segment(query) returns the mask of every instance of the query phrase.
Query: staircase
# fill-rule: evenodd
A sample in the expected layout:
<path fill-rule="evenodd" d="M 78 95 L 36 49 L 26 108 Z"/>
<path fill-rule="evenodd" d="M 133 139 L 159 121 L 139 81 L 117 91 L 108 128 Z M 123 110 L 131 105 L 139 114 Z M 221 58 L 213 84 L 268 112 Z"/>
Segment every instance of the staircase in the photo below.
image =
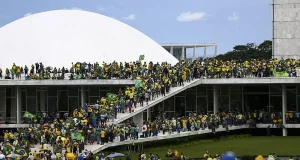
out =
<path fill-rule="evenodd" d="M 171 87 L 170 90 L 170 92 L 164 96 L 160 96 L 158 97 L 153 101 L 149 101 L 148 104 L 144 103 L 144 107 L 141 107 L 139 103 L 137 103 L 137 107 L 135 109 L 134 107 L 134 112 L 130 113 L 129 112 L 123 113 L 118 113 L 117 115 L 117 119 L 113 120 L 115 121 L 113 122 L 110 121 L 106 123 L 109 124 L 113 124 L 111 123 L 117 124 L 122 122 L 148 109 L 165 100 L 187 89 L 192 87 L 196 86 L 198 81 L 201 81 L 201 79 L 194 79 L 193 81 L 187 82 L 184 83 L 184 86 Z"/>

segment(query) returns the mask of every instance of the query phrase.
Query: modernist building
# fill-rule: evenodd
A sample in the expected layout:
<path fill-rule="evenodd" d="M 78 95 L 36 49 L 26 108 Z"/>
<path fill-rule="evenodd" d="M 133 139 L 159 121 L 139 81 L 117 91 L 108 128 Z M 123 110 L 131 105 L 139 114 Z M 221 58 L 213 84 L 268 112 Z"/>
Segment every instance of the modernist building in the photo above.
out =
<path fill-rule="evenodd" d="M 274 57 L 279 58 L 292 58 L 299 59 L 300 57 L 299 38 L 300 38 L 299 21 L 300 19 L 298 15 L 300 14 L 300 0 L 286 1 L 288 0 L 273 0 L 273 53 Z"/>
<path fill-rule="evenodd" d="M 114 62 L 128 62 L 138 59 L 140 55 L 145 55 L 145 61 L 162 62 L 167 61 L 174 64 L 179 61 L 173 56 L 178 47 L 177 59 L 181 54 L 181 58 L 186 59 L 185 48 L 194 47 L 194 60 L 196 47 L 203 47 L 214 46 L 217 55 L 217 48 L 216 44 L 165 45 L 161 46 L 143 34 L 127 25 L 110 18 L 97 14 L 84 11 L 54 11 L 41 13 L 26 17 L 0 28 L 0 53 L 6 54 L 1 61 L 0 65 L 2 69 L 9 67 L 14 63 L 21 66 L 33 64 L 37 62 L 43 62 L 45 66 L 60 67 L 70 67 L 71 63 L 96 61 Z M 198 79 L 184 86 L 172 89 L 171 93 L 152 102 L 147 106 L 141 107 L 131 114 L 120 114 L 116 124 L 132 117 L 140 123 L 145 119 L 150 118 L 153 113 L 164 111 L 167 117 L 188 115 L 190 112 L 215 113 L 220 110 L 235 111 L 259 110 L 263 109 L 269 111 L 280 111 L 284 113 L 288 110 L 298 110 L 300 103 L 300 87 L 298 78 L 254 78 L 252 79 Z M 39 112 L 70 112 L 86 103 L 92 104 L 109 92 L 117 93 L 120 88 L 134 84 L 134 80 L 26 80 L 0 80 L 0 112 L 2 120 L 17 124 L 13 127 L 21 126 L 23 112 L 28 111 L 34 113 Z M 284 129 L 284 135 L 288 134 Z M 203 56 L 206 57 L 206 51 Z"/>
<path fill-rule="evenodd" d="M 215 51 L 214 53 L 214 57 L 217 56 L 217 44 L 213 43 L 209 43 L 205 44 L 162 44 L 163 49 L 164 48 L 172 55 L 177 59 L 180 60 L 187 60 L 187 49 L 192 48 L 193 50 L 192 56 L 192 60 L 196 60 L 197 58 L 196 53 L 196 49 L 199 48 L 203 48 L 203 56 L 199 57 L 202 58 L 207 58 L 207 48 L 210 47 L 214 47 Z"/>

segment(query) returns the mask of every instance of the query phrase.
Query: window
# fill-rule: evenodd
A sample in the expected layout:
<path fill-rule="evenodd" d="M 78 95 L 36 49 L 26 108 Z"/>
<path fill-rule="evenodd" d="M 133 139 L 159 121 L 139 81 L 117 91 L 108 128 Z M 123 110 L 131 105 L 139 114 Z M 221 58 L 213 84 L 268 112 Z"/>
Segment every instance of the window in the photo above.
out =
<path fill-rule="evenodd" d="M 197 112 L 200 113 L 206 113 L 207 109 L 207 98 L 205 97 L 197 97 Z"/>
<path fill-rule="evenodd" d="M 27 96 L 36 96 L 36 88 L 34 87 L 28 87 L 27 90 Z"/>
<path fill-rule="evenodd" d="M 2 93 L 0 90 L 0 111 L 1 111 L 5 112 L 6 108 L 6 95 L 5 97 L 6 94 L 7 93 L 2 91 Z"/>
<path fill-rule="evenodd" d="M 58 94 L 58 107 L 59 111 L 67 111 L 68 113 L 68 92 L 64 91 L 59 91 Z"/>
<path fill-rule="evenodd" d="M 164 111 L 174 111 L 174 97 L 175 96 L 171 97 L 164 101 Z"/>
<path fill-rule="evenodd" d="M 78 87 L 69 87 L 69 96 L 78 96 Z"/>
<path fill-rule="evenodd" d="M 27 107 L 26 102 L 26 92 L 25 91 L 21 93 L 22 97 L 22 111 L 25 112 L 27 110 L 26 105 Z"/>
<path fill-rule="evenodd" d="M 8 87 L 10 88 L 6 88 L 6 97 L 15 97 L 16 96 L 15 89 L 16 88 L 12 88 Z"/>
<path fill-rule="evenodd" d="M 37 93 L 37 97 L 38 111 L 45 112 L 47 111 L 47 92 L 45 91 L 38 91 Z"/>
<path fill-rule="evenodd" d="M 37 110 L 36 98 L 27 98 L 27 111 L 33 114 L 35 114 Z"/>
<path fill-rule="evenodd" d="M 100 87 L 100 91 L 110 91 L 110 87 Z"/>
<path fill-rule="evenodd" d="M 92 96 L 99 96 L 99 87 L 89 87 L 89 95 Z"/>
<path fill-rule="evenodd" d="M 69 97 L 69 112 L 72 113 L 75 109 L 79 108 L 78 97 Z"/>
<path fill-rule="evenodd" d="M 187 91 L 186 94 L 186 111 L 194 111 L 192 112 L 196 111 L 196 92 L 194 91 Z"/>
<path fill-rule="evenodd" d="M 206 94 L 206 86 L 200 85 L 198 85 L 197 88 L 197 95 L 200 96 L 205 96 Z"/>
<path fill-rule="evenodd" d="M 48 87 L 48 96 L 57 96 L 57 87 Z"/>
<path fill-rule="evenodd" d="M 57 97 L 48 97 L 48 112 L 50 113 L 58 111 L 57 110 Z"/>

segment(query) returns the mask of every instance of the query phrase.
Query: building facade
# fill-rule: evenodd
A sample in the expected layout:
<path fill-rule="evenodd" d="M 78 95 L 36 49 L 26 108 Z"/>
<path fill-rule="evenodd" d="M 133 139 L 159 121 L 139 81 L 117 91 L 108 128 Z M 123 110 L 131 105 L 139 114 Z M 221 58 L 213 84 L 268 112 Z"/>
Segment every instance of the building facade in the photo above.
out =
<path fill-rule="evenodd" d="M 254 84 L 243 84 L 242 82 L 239 84 L 207 84 L 208 80 L 205 84 L 201 84 L 187 89 L 173 96 L 168 98 L 149 109 L 153 114 L 161 112 L 165 112 L 167 117 L 182 116 L 189 115 L 190 112 L 207 113 L 214 113 L 220 110 L 227 111 L 239 111 L 260 110 L 282 112 L 283 104 L 286 103 L 286 111 L 298 111 L 300 104 L 300 84 L 264 84 L 260 83 Z M 32 86 L 4 86 L 0 87 L 0 113 L 3 120 L 7 120 L 11 123 L 22 123 L 22 116 L 26 110 L 34 114 L 38 111 L 52 113 L 50 112 L 71 113 L 75 109 L 81 107 L 84 103 L 93 104 L 110 92 L 117 93 L 120 88 L 122 89 L 127 85 L 121 84 L 123 85 L 83 85 L 77 86 L 71 85 L 57 86 L 53 85 L 49 86 L 42 86 L 38 85 Z M 150 118 L 146 110 L 143 114 L 144 119 Z M 132 85 L 131 83 L 126 86 Z"/>
<path fill-rule="evenodd" d="M 299 17 L 300 11 L 300 0 L 273 0 L 273 53 L 274 57 L 279 58 L 285 58 L 283 59 L 292 58 L 299 59 L 300 57 L 300 48 L 298 44 L 300 43 L 300 15 Z"/>

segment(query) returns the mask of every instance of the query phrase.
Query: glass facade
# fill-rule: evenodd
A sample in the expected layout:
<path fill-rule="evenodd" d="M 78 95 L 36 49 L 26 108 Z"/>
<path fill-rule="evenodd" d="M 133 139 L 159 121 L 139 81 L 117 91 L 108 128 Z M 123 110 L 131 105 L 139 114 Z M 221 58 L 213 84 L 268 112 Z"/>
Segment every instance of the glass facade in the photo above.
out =
<path fill-rule="evenodd" d="M 20 96 L 22 112 L 28 111 L 34 114 L 38 111 L 51 113 L 52 112 L 70 112 L 81 106 L 81 92 L 85 92 L 86 92 L 85 96 L 86 103 L 92 104 L 99 100 L 112 90 L 118 91 L 118 87 L 91 86 L 85 87 L 85 91 L 81 91 L 81 87 L 52 87 L 31 87 L 21 87 L 21 94 Z M 236 111 L 259 110 L 263 109 L 266 111 L 282 111 L 282 84 L 273 84 L 271 85 L 218 85 L 218 99 L 219 109 L 222 111 Z M 149 110 L 153 113 L 165 112 L 167 117 L 180 116 L 185 116 L 192 112 L 204 113 L 213 112 L 214 104 L 214 94 L 212 85 L 200 85 L 188 89 L 175 95 L 156 105 Z M 3 120 L 7 120 L 11 123 L 16 123 L 17 97 L 15 87 L 0 87 L 0 115 Z M 287 111 L 298 111 L 300 106 L 300 85 L 287 85 Z"/>

